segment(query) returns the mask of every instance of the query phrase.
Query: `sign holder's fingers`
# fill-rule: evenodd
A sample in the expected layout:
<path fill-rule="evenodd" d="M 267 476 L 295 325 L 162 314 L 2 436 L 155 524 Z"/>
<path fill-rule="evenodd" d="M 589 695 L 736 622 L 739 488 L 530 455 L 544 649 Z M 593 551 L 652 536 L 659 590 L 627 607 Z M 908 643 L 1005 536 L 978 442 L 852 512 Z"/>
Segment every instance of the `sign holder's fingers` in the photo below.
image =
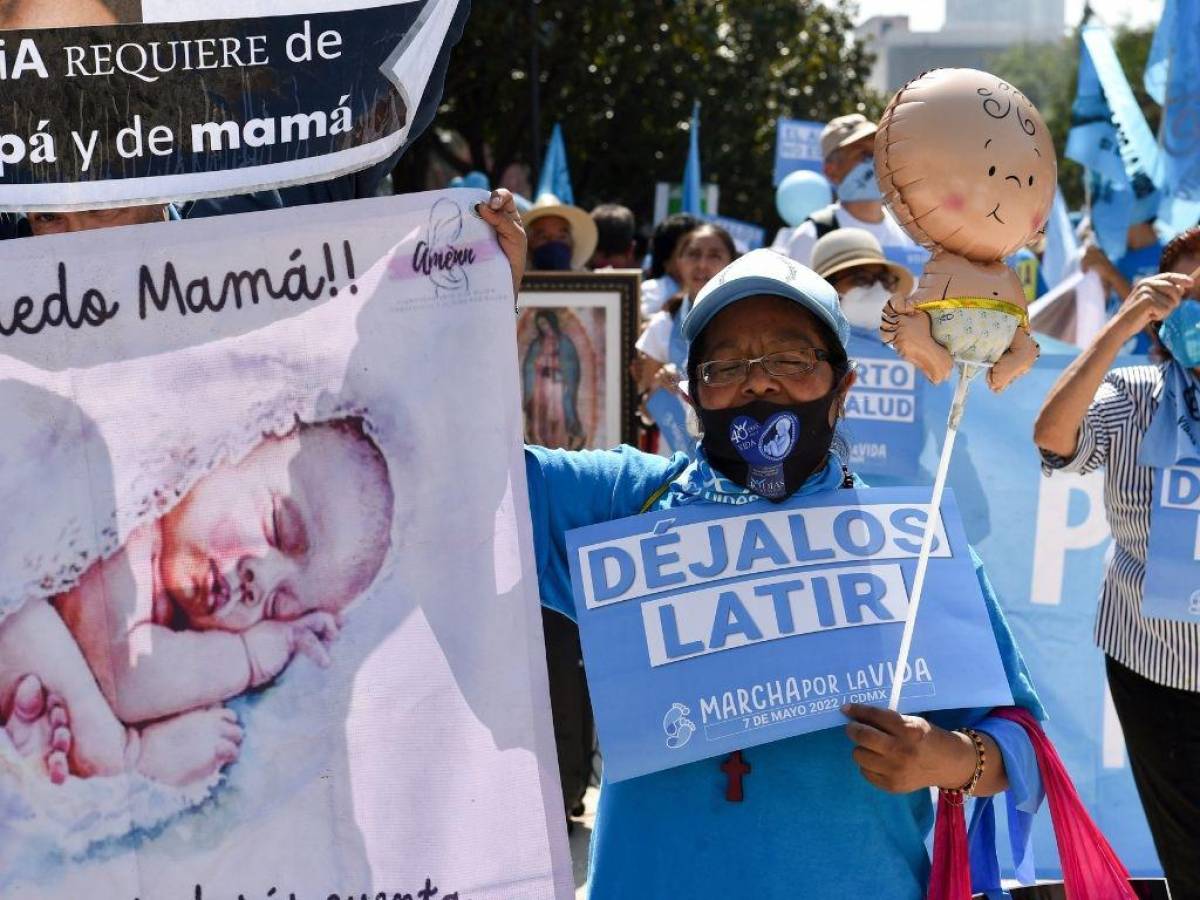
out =
<path fill-rule="evenodd" d="M 885 756 L 894 746 L 895 740 L 891 735 L 870 725 L 858 722 L 852 722 L 845 727 L 847 734 L 857 747 Z"/>

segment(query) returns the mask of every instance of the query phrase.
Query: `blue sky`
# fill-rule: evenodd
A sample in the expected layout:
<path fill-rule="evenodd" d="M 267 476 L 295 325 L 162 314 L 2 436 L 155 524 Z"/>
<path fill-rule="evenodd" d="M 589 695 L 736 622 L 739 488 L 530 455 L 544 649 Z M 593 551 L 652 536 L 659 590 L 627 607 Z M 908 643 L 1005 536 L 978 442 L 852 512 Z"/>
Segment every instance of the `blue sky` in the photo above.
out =
<path fill-rule="evenodd" d="M 941 26 L 944 16 L 944 0 L 859 0 L 860 20 L 879 14 L 906 14 L 910 16 L 913 30 L 935 30 Z M 1135 25 L 1155 24 L 1162 9 L 1162 0 L 1090 0 L 1096 13 L 1106 24 L 1114 25 L 1126 22 Z M 1076 22 L 1081 16 L 1084 0 L 1065 0 L 1067 22 Z"/>

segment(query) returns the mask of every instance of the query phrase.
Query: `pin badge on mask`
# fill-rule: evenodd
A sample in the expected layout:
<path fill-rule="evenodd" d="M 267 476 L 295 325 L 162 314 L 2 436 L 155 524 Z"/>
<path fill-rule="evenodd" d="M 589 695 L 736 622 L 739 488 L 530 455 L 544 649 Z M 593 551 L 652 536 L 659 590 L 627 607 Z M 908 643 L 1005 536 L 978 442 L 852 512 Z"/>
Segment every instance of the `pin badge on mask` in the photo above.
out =
<path fill-rule="evenodd" d="M 783 411 L 770 416 L 764 424 L 749 416 L 738 416 L 730 425 L 730 439 L 733 446 L 750 467 L 747 488 L 767 499 L 776 499 L 787 495 L 783 462 L 792 452 L 800 432 L 800 423 L 798 417 L 790 411 Z"/>

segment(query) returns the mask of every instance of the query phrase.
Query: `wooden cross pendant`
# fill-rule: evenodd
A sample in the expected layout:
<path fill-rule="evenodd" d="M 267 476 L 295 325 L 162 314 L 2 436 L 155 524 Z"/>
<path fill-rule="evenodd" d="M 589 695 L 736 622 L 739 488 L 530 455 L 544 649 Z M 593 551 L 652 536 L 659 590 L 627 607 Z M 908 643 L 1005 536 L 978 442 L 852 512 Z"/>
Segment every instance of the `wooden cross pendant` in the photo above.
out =
<path fill-rule="evenodd" d="M 744 802 L 743 777 L 751 773 L 751 766 L 743 760 L 741 750 L 732 753 L 720 766 L 721 770 L 726 773 L 728 779 L 727 784 L 725 798 L 728 802 Z"/>

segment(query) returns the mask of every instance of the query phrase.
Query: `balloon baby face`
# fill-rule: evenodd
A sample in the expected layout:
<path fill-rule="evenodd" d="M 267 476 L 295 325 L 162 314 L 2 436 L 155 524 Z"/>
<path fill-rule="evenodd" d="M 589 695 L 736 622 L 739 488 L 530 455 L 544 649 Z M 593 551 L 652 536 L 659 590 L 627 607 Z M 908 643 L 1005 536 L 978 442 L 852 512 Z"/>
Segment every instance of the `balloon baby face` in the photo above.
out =
<path fill-rule="evenodd" d="M 888 204 L 910 235 L 922 245 L 984 263 L 1009 256 L 1043 231 L 1053 200 L 1056 177 L 1056 161 L 1052 140 L 1041 117 L 1031 102 L 1011 85 L 988 73 L 969 69 L 940 69 L 924 74 L 901 89 L 889 104 L 876 134 L 876 173 Z"/>

